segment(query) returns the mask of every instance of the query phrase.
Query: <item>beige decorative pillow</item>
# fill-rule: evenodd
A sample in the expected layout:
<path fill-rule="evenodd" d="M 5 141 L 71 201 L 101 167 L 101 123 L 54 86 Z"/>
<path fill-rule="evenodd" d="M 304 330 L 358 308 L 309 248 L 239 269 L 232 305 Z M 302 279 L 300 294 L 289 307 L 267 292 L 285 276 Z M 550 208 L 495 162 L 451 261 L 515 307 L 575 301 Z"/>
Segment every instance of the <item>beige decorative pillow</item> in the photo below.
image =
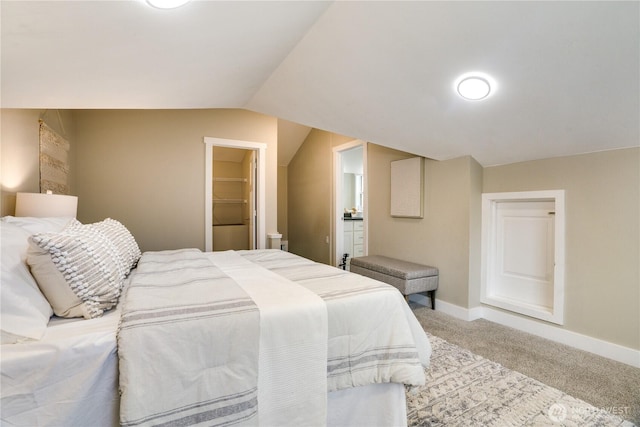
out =
<path fill-rule="evenodd" d="M 101 231 L 100 227 L 92 224 L 82 225 L 75 224 L 57 233 L 40 233 L 29 237 L 29 249 L 27 255 L 27 263 L 39 287 L 53 308 L 54 313 L 61 317 L 80 317 L 91 318 L 98 317 L 117 304 L 122 288 L 124 280 L 130 269 L 123 261 L 114 243 Z"/>

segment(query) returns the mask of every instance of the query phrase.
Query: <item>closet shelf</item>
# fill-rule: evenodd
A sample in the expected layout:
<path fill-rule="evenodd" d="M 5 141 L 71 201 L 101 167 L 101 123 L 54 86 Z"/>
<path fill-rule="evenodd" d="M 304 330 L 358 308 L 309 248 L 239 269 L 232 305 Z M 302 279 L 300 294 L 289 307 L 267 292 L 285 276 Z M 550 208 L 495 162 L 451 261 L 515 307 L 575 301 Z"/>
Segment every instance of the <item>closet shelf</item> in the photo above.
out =
<path fill-rule="evenodd" d="M 247 182 L 247 178 L 234 178 L 218 177 L 214 177 L 213 180 L 215 182 Z"/>
<path fill-rule="evenodd" d="M 213 203 L 216 204 L 246 204 L 248 200 L 244 199 L 213 199 Z"/>

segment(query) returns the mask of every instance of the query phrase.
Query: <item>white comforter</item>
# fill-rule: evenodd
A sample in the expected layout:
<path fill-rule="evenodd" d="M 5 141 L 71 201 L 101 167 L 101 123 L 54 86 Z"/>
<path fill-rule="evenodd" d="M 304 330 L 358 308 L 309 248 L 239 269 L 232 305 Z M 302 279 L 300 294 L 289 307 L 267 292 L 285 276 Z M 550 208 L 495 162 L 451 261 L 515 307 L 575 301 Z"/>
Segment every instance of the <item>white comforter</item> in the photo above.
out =
<path fill-rule="evenodd" d="M 411 385 L 423 385 L 425 380 L 423 367 L 428 367 L 431 353 L 431 347 L 424 331 L 399 291 L 393 286 L 323 264 L 317 263 L 293 254 L 277 250 L 258 250 L 254 251 L 237 251 L 246 259 L 310 290 L 322 298 L 327 305 L 329 342 L 327 371 L 328 377 L 328 390 L 332 391 L 374 383 L 399 383 Z"/>
<path fill-rule="evenodd" d="M 194 250 L 145 253 L 138 267 L 138 271 L 126 295 L 119 337 L 121 408 L 122 425 L 137 425 L 170 423 L 221 425 L 232 423 L 272 425 L 324 425 L 326 418 L 326 392 L 367 384 L 392 382 L 416 385 L 425 383 L 423 367 L 429 363 L 430 347 L 424 332 L 396 288 L 277 250 L 204 254 Z M 275 419 L 284 410 L 286 417 Z M 270 289 L 264 292 L 261 283 Z"/>
<path fill-rule="evenodd" d="M 118 382 L 116 339 L 116 331 L 120 314 L 119 310 L 113 310 L 102 317 L 88 320 L 52 318 L 45 334 L 39 341 L 3 345 L 1 350 L 2 384 L 2 396 L 0 412 L 0 426 L 48 426 L 83 427 L 88 425 L 103 426 L 113 426 L 119 410 L 119 400 L 116 391 Z"/>

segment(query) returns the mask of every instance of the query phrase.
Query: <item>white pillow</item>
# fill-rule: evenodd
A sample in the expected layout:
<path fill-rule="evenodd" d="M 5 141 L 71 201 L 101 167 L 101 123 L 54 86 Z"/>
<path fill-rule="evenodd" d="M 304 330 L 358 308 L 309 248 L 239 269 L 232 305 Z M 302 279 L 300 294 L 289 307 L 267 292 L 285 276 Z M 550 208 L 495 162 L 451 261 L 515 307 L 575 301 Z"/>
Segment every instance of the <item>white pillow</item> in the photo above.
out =
<path fill-rule="evenodd" d="M 0 220 L 1 260 L 0 280 L 2 284 L 0 288 L 0 318 L 1 344 L 10 344 L 29 339 L 36 340 L 41 338 L 53 313 L 51 307 L 46 298 L 42 295 L 25 262 L 28 244 L 29 231 L 4 219 Z"/>
<path fill-rule="evenodd" d="M 6 216 L 1 218 L 3 222 L 10 223 L 23 229 L 29 232 L 29 234 L 33 234 L 43 232 L 57 232 L 62 230 L 66 227 L 75 224 L 81 224 L 78 220 L 72 217 L 22 217 Z M 29 243 L 25 242 L 25 256 L 26 254 L 26 249 Z"/>
<path fill-rule="evenodd" d="M 27 262 L 36 281 L 51 305 L 55 314 L 61 317 L 80 317 L 91 318 L 98 317 L 117 304 L 125 278 L 130 269 L 123 261 L 117 248 L 98 226 L 93 224 L 81 225 L 75 224 L 57 233 L 40 233 L 29 237 L 29 249 L 27 255 Z"/>

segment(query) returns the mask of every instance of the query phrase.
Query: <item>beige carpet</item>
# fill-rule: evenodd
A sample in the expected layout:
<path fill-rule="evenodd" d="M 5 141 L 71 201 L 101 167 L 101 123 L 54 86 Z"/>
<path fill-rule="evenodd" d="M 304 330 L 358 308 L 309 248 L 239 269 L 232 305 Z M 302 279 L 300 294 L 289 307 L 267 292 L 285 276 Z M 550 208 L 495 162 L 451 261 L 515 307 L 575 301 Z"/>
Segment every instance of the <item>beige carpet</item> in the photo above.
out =
<path fill-rule="evenodd" d="M 434 311 L 423 306 L 413 305 L 414 313 L 427 332 L 444 339 L 451 343 L 471 351 L 476 354 L 584 401 L 640 425 L 640 369 L 605 358 L 481 319 L 469 322 L 454 318 L 438 311 Z"/>
<path fill-rule="evenodd" d="M 630 422 L 571 396 L 563 392 L 445 341 L 430 334 L 433 350 L 431 365 L 426 371 L 427 381 L 425 386 L 407 390 L 407 413 L 409 426 L 546 426 L 554 425 L 577 426 L 633 426 Z"/>

